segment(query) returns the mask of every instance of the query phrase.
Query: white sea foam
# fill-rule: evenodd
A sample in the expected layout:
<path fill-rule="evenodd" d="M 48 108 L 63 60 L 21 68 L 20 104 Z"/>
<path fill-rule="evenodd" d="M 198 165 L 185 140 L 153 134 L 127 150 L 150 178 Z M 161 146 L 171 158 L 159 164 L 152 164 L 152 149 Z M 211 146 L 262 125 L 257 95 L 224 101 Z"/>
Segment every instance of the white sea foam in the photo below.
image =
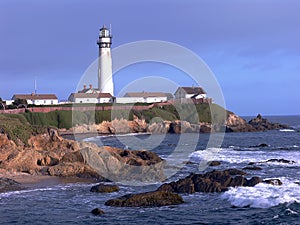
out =
<path fill-rule="evenodd" d="M 259 162 L 266 163 L 269 165 L 277 165 L 289 167 L 292 166 L 300 166 L 300 151 L 287 151 L 283 150 L 273 151 L 258 151 L 248 150 L 238 151 L 232 148 L 211 148 L 213 149 L 202 150 L 196 151 L 191 154 L 190 155 L 191 160 L 197 162 L 200 160 L 217 160 L 230 163 L 240 163 Z M 271 159 L 284 159 L 296 162 L 288 164 L 290 163 L 270 162 L 265 162 Z"/>
<path fill-rule="evenodd" d="M 20 195 L 33 192 L 42 191 L 51 191 L 55 189 L 53 188 L 50 187 L 46 188 L 40 188 L 27 190 L 13 191 L 2 193 L 0 195 L 0 199 L 4 197 L 8 197 L 12 195 Z"/>
<path fill-rule="evenodd" d="M 283 186 L 274 186 L 270 184 L 260 183 L 253 187 L 243 187 L 231 188 L 221 196 L 221 198 L 229 201 L 233 206 L 240 207 L 265 208 L 273 207 L 274 206 L 285 203 L 292 203 L 296 202 L 300 203 L 300 185 L 296 184 L 295 181 L 291 181 L 285 178 L 278 178 L 283 182 Z"/>
<path fill-rule="evenodd" d="M 293 129 L 281 129 L 278 131 L 285 132 L 295 132 L 295 130 Z"/>

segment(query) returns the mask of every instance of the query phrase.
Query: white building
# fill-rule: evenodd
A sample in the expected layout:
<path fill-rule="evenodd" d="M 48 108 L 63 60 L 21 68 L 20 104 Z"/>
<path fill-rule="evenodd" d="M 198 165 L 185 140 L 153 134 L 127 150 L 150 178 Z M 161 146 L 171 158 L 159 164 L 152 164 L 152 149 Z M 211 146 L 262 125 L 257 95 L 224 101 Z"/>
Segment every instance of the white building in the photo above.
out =
<path fill-rule="evenodd" d="M 152 103 L 165 102 L 169 99 L 170 95 L 169 93 L 155 92 L 129 92 L 125 94 L 124 97 L 117 97 L 116 99 L 116 103 Z"/>
<path fill-rule="evenodd" d="M 9 106 L 7 105 L 13 105 L 14 100 L 5 100 L 4 99 L 5 105 Z"/>
<path fill-rule="evenodd" d="M 113 101 L 113 96 L 109 93 L 73 93 L 69 96 L 68 100 L 69 102 L 76 103 L 90 103 L 94 104 L 101 103 L 112 103 Z"/>
<path fill-rule="evenodd" d="M 176 100 L 177 99 L 203 99 L 207 98 L 207 96 L 204 90 L 200 87 L 179 87 L 174 94 Z"/>
<path fill-rule="evenodd" d="M 99 46 L 99 55 L 98 76 L 98 88 L 101 93 L 110 93 L 113 97 L 114 95 L 114 88 L 112 74 L 112 64 L 111 49 L 110 49 L 112 42 L 111 30 L 109 30 L 104 26 L 100 29 L 99 38 L 97 42 Z"/>
<path fill-rule="evenodd" d="M 26 100 L 27 102 L 27 104 L 38 105 L 57 105 L 58 103 L 58 99 L 55 94 L 37 94 L 31 93 L 33 94 L 17 94 L 13 95 L 12 100 L 14 100 L 14 101 L 18 99 Z"/>

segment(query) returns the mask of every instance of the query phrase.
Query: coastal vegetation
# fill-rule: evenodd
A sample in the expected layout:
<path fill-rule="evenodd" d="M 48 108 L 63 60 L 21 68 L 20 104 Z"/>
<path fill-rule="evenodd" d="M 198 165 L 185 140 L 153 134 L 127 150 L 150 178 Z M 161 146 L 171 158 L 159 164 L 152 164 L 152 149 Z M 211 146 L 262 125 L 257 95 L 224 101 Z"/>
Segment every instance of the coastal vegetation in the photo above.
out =
<path fill-rule="evenodd" d="M 98 124 L 104 121 L 111 121 L 116 118 L 121 119 L 133 120 L 134 115 L 141 119 L 142 117 L 148 123 L 167 121 L 182 120 L 197 124 L 199 122 L 209 122 L 215 121 L 224 122 L 224 117 L 231 113 L 216 104 L 196 104 L 198 105 L 190 104 L 180 104 L 176 105 L 168 105 L 155 107 L 145 110 L 122 110 L 80 111 L 75 110 L 71 111 L 64 110 L 45 113 L 26 112 L 24 116 L 28 122 L 32 125 L 53 126 L 59 128 L 64 128 L 69 129 L 75 125 L 88 124 L 94 123 Z"/>
<path fill-rule="evenodd" d="M 4 133 L 8 135 L 9 139 L 13 140 L 16 143 L 21 142 L 26 144 L 31 135 L 42 133 L 46 132 L 46 126 L 35 125 L 31 125 L 23 114 L 0 114 L 0 133 Z"/>

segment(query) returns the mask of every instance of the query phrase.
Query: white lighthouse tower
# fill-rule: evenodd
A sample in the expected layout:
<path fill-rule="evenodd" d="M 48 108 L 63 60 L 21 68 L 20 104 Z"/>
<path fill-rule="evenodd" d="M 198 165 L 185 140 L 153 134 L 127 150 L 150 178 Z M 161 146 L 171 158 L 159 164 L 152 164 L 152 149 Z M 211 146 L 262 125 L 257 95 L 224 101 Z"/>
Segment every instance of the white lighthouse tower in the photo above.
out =
<path fill-rule="evenodd" d="M 99 37 L 97 43 L 99 46 L 99 57 L 98 78 L 98 87 L 101 93 L 110 93 L 113 97 L 114 95 L 114 88 L 112 74 L 112 60 L 110 47 L 112 43 L 112 39 L 111 30 L 107 29 L 104 25 L 100 30 Z"/>

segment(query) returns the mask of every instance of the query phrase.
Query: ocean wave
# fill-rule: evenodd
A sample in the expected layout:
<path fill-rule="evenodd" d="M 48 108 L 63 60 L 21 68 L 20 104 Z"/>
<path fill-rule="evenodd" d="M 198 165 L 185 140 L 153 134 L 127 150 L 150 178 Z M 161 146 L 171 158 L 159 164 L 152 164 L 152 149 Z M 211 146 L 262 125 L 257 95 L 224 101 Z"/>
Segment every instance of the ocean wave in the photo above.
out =
<path fill-rule="evenodd" d="M 296 183 L 285 178 L 278 178 L 283 182 L 283 186 L 274 186 L 270 184 L 260 183 L 253 187 L 243 187 L 231 188 L 220 197 L 230 202 L 232 206 L 239 207 L 264 208 L 269 208 L 280 204 L 289 203 L 293 203 L 295 202 L 300 203 L 300 185 Z"/>
<path fill-rule="evenodd" d="M 34 192 L 43 191 L 51 191 L 56 190 L 52 187 L 47 187 L 49 188 L 40 188 L 25 190 L 13 191 L 2 193 L 0 195 L 0 199 L 4 197 L 9 197 L 13 195 L 20 195 Z"/>
<path fill-rule="evenodd" d="M 230 148 L 209 148 L 204 150 L 199 150 L 194 152 L 189 155 L 189 157 L 191 160 L 192 161 L 206 160 L 209 161 L 216 160 L 220 160 L 220 153 L 221 151 L 234 150 Z"/>
<path fill-rule="evenodd" d="M 281 129 L 278 131 L 285 132 L 295 132 L 297 130 L 291 129 Z"/>
<path fill-rule="evenodd" d="M 58 191 L 63 191 L 76 187 L 81 187 L 83 188 L 92 186 L 93 184 L 80 183 L 82 182 L 78 183 L 66 184 L 61 184 L 49 187 L 37 188 L 29 189 L 14 191 L 7 192 L 3 193 L 0 193 L 0 199 L 3 198 L 12 196 L 29 194 L 37 192 L 53 191 L 57 192 Z"/>
<path fill-rule="evenodd" d="M 200 150 L 196 151 L 189 155 L 192 162 L 199 162 L 199 160 L 205 160 L 209 161 L 216 160 L 226 162 L 231 164 L 248 163 L 252 162 L 257 163 L 261 163 L 259 164 L 265 163 L 269 165 L 273 165 L 289 167 L 294 166 L 300 166 L 300 151 L 289 151 L 281 150 L 269 152 L 269 151 L 256 150 L 255 152 L 251 150 L 236 151 L 235 149 L 231 148 L 210 148 L 212 149 Z M 294 163 L 268 162 L 266 162 L 271 159 L 284 159 L 296 162 Z M 299 146 L 294 146 L 295 149 Z"/>

